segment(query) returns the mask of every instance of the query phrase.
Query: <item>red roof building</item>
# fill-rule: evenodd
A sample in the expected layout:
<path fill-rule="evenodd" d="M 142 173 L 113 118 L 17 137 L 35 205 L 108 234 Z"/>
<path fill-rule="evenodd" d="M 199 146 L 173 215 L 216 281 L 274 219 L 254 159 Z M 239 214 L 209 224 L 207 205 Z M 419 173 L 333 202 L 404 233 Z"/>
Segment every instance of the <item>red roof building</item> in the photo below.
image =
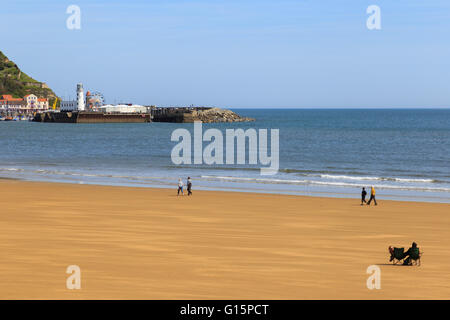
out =
<path fill-rule="evenodd" d="M 32 113 L 36 111 L 41 111 L 48 110 L 49 106 L 48 99 L 44 98 L 38 98 L 32 94 L 28 94 L 23 99 L 19 98 L 13 98 L 12 95 L 2 95 L 0 101 L 0 111 L 10 111 L 22 113 Z"/>

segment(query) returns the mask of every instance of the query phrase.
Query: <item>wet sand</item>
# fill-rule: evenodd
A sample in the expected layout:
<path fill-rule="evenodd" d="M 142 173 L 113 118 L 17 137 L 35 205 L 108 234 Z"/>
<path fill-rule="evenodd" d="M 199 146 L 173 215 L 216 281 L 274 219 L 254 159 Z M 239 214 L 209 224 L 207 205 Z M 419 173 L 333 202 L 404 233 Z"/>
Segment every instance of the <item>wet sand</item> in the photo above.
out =
<path fill-rule="evenodd" d="M 225 192 L 194 191 L 193 197 L 177 197 L 175 190 L 26 182 L 0 179 L 0 299 L 450 299 L 450 205 L 413 202 L 379 201 L 379 206 L 360 206 L 357 193 L 354 199 L 341 199 Z M 391 245 L 408 247 L 415 240 L 424 253 L 420 268 L 389 265 L 387 247 Z M 81 269 L 81 290 L 67 290 L 66 285 L 66 267 L 77 264 Z M 368 290 L 366 268 L 377 264 L 381 269 L 381 290 Z"/>

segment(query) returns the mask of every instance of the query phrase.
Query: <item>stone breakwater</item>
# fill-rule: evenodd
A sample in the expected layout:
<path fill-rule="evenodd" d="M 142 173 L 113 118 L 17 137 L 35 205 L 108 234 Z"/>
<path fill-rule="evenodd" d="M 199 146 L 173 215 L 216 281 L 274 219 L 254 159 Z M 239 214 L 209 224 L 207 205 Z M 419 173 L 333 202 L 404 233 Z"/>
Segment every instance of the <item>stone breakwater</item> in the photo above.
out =
<path fill-rule="evenodd" d="M 204 123 L 233 122 L 246 122 L 253 121 L 256 119 L 241 116 L 230 110 L 217 108 L 159 108 L 152 111 L 152 120 L 155 122 L 164 122 L 187 123 L 191 123 L 197 121 L 201 121 Z"/>

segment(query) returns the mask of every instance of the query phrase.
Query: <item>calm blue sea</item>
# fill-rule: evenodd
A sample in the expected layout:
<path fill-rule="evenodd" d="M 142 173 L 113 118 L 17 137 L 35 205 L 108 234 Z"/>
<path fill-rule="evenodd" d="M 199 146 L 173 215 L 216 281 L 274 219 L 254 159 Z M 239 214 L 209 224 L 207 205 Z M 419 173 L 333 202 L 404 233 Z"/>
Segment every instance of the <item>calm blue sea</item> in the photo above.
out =
<path fill-rule="evenodd" d="M 26 180 L 149 187 L 175 187 L 179 177 L 191 176 L 195 190 L 219 190 L 359 198 L 361 187 L 375 185 L 378 199 L 443 202 L 450 203 L 450 110 L 408 110 L 374 109 L 370 110 L 330 109 L 313 110 L 309 109 L 240 109 L 235 111 L 244 116 L 256 118 L 256 122 L 225 124 L 204 124 L 203 129 L 214 128 L 222 130 L 229 128 L 263 128 L 280 130 L 280 172 L 274 176 L 261 176 L 258 166 L 235 165 L 231 166 L 185 165 L 173 165 L 170 155 L 175 142 L 169 140 L 174 129 L 185 128 L 193 132 L 193 124 L 148 123 L 144 124 L 66 124 L 19 122 L 0 122 L 0 177 Z"/>

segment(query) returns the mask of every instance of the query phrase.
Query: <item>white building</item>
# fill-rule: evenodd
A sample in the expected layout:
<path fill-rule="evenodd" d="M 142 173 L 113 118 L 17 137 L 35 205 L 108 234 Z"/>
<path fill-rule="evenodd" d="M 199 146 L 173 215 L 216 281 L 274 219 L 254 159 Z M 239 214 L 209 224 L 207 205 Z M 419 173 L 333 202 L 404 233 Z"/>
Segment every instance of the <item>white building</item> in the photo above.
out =
<path fill-rule="evenodd" d="M 24 102 L 25 100 L 28 109 L 37 109 L 38 107 L 38 97 L 33 94 L 29 94 L 24 97 Z"/>
<path fill-rule="evenodd" d="M 77 100 L 65 101 L 61 101 L 60 106 L 60 111 L 64 112 L 83 111 L 85 110 L 85 103 L 83 86 L 80 82 L 80 84 L 77 84 Z"/>
<path fill-rule="evenodd" d="M 44 98 L 38 98 L 38 103 L 37 101 L 38 109 L 43 110 L 48 110 L 49 108 L 49 104 L 48 99 Z"/>
<path fill-rule="evenodd" d="M 75 100 L 71 101 L 61 101 L 60 106 L 60 111 L 65 112 L 70 112 L 77 111 L 78 107 L 77 106 L 77 101 Z"/>
<path fill-rule="evenodd" d="M 146 113 L 148 112 L 148 108 L 144 106 L 138 105 L 105 105 L 103 106 L 98 108 L 98 111 L 106 113 Z"/>

